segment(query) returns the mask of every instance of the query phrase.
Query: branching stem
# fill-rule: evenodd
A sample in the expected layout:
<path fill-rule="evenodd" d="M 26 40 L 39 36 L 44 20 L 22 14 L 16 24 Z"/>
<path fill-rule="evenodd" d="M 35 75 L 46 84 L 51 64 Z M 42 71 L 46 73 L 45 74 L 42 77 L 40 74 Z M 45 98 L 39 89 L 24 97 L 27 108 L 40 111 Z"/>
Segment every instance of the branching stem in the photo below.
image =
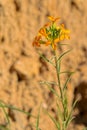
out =
<path fill-rule="evenodd" d="M 54 51 L 55 60 L 56 72 L 57 75 L 58 85 L 60 93 L 61 101 L 63 108 L 63 117 L 62 126 L 61 130 L 65 130 L 65 126 L 64 123 L 66 119 L 66 107 L 64 102 L 65 98 L 63 92 L 61 85 L 60 78 L 60 59 L 58 62 L 57 58 L 56 51 Z"/>

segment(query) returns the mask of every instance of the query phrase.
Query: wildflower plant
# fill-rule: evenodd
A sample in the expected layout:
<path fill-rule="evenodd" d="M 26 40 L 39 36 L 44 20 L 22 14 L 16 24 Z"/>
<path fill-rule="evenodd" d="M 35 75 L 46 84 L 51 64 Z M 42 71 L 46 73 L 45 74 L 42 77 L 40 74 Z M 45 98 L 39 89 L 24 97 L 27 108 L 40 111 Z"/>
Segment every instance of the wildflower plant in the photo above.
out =
<path fill-rule="evenodd" d="M 40 45 L 51 46 L 51 48 L 53 52 L 53 57 L 55 62 L 53 62 L 46 57 L 40 54 L 40 55 L 43 59 L 44 60 L 52 64 L 54 68 L 56 71 L 57 79 L 57 83 L 53 82 L 52 83 L 47 81 L 44 81 L 40 83 L 47 85 L 48 87 L 49 85 L 49 89 L 57 96 L 58 103 L 57 101 L 57 107 L 58 115 L 57 113 L 58 119 L 56 119 L 53 117 L 48 113 L 49 117 L 51 118 L 55 125 L 57 129 L 58 130 L 67 130 L 69 124 L 73 119 L 74 117 L 72 115 L 73 110 L 75 105 L 77 101 L 74 102 L 72 107 L 70 111 L 68 107 L 67 90 L 67 85 L 70 79 L 72 74 L 74 73 L 72 72 L 68 72 L 66 71 L 62 72 L 61 69 L 61 61 L 64 55 L 71 51 L 71 50 L 66 51 L 61 54 L 58 57 L 57 53 L 57 49 L 59 45 L 63 45 L 60 42 L 66 39 L 70 39 L 70 31 L 66 29 L 65 30 L 64 24 L 57 25 L 56 23 L 60 18 L 61 17 L 55 18 L 51 16 L 48 17 L 49 21 L 49 22 L 44 25 L 38 32 L 37 36 L 35 37 L 33 42 L 33 46 L 40 47 L 42 46 Z M 65 73 L 66 74 L 68 73 L 69 76 L 63 85 L 62 86 L 60 75 Z M 58 87 L 59 90 L 59 94 L 57 91 L 50 87 L 53 83 L 55 85 Z M 59 105 L 59 103 L 60 101 L 61 105 Z M 61 107 L 62 104 L 62 109 Z"/>

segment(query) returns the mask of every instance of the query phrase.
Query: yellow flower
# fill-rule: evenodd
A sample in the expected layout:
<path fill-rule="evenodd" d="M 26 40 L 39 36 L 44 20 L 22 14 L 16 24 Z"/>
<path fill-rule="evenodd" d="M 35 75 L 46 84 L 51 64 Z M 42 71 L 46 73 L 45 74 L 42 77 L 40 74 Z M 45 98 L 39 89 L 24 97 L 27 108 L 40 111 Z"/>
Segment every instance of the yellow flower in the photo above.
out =
<path fill-rule="evenodd" d="M 70 35 L 69 37 L 70 31 L 66 29 L 65 30 L 64 24 L 62 24 L 58 26 L 55 24 L 53 23 L 60 19 L 59 17 L 57 18 L 55 18 L 51 16 L 50 16 L 48 17 L 51 22 L 46 23 L 39 31 L 37 36 L 35 38 L 33 42 L 33 46 L 38 46 L 38 47 L 42 44 L 47 45 L 45 46 L 51 45 L 54 50 L 55 50 L 57 46 L 57 42 L 58 43 L 63 40 L 66 39 L 70 39 Z"/>
<path fill-rule="evenodd" d="M 51 45 L 54 50 L 56 49 L 56 42 L 54 40 L 53 44 L 51 41 L 46 41 L 45 44 L 46 46 Z"/>
<path fill-rule="evenodd" d="M 51 23 L 49 22 L 45 24 L 44 27 L 47 27 L 51 25 Z"/>
<path fill-rule="evenodd" d="M 47 46 L 51 44 L 51 41 L 46 41 L 45 44 Z"/>
<path fill-rule="evenodd" d="M 57 38 L 54 40 L 54 43 L 58 43 L 60 40 L 61 39 Z"/>
<path fill-rule="evenodd" d="M 70 31 L 64 28 L 64 24 L 63 23 L 60 27 L 61 31 L 60 38 L 60 40 L 69 39 L 70 39 L 70 35 L 69 37 Z"/>
<path fill-rule="evenodd" d="M 47 37 L 48 35 L 45 28 L 41 28 L 39 31 L 39 35 Z"/>
<path fill-rule="evenodd" d="M 34 40 L 32 44 L 33 46 L 37 46 L 40 47 L 40 44 L 41 36 L 39 35 L 35 37 Z"/>
<path fill-rule="evenodd" d="M 56 38 L 52 44 L 52 47 L 55 51 L 57 46 L 56 44 L 61 40 L 58 38 Z"/>
<path fill-rule="evenodd" d="M 60 17 L 54 18 L 53 16 L 49 16 L 48 19 L 53 22 L 54 22 L 60 19 Z"/>

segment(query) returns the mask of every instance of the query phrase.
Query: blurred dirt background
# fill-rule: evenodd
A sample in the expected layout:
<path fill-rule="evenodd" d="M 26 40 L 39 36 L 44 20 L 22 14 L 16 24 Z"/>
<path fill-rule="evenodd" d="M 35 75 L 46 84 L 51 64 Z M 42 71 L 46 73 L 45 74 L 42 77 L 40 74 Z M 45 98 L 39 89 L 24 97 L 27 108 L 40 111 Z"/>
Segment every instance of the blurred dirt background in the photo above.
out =
<path fill-rule="evenodd" d="M 39 81 L 44 80 L 55 81 L 56 77 L 53 67 L 42 60 L 36 51 L 42 51 L 42 54 L 49 57 L 53 52 L 47 47 L 42 47 L 38 49 L 32 47 L 32 43 L 33 39 L 37 33 L 38 29 L 42 26 L 48 21 L 46 17 L 50 15 L 55 16 L 61 16 L 61 23 L 64 23 L 66 28 L 70 29 L 71 33 L 71 39 L 65 42 L 71 45 L 69 47 L 73 49 L 71 53 L 64 58 L 62 66 L 62 70 L 76 71 L 71 80 L 69 84 L 67 89 L 69 102 L 69 107 L 72 107 L 73 100 L 79 97 L 79 101 L 75 109 L 74 113 L 76 116 L 75 120 L 71 124 L 68 129 L 71 130 L 81 130 L 87 126 L 87 0 L 0 0 L 0 100 L 4 101 L 7 104 L 12 105 L 16 107 L 31 113 L 37 117 L 39 107 L 41 102 L 42 102 L 41 112 L 40 125 L 41 130 L 56 130 L 54 125 L 47 115 L 44 113 L 43 108 L 48 110 L 56 118 L 56 108 L 55 106 L 56 102 L 55 100 L 56 98 L 49 89 L 45 86 L 39 84 Z M 34 124 L 36 120 L 34 118 L 16 111 L 12 111 L 11 109 L 6 109 L 10 119 L 11 124 L 10 126 L 10 130 L 35 130 Z M 0 123 L 2 126 L 6 126 L 6 119 L 1 108 L 0 110 Z M 62 48 L 58 48 L 59 54 L 69 48 L 64 47 Z M 56 89 L 56 86 L 51 86 L 55 89 Z"/>

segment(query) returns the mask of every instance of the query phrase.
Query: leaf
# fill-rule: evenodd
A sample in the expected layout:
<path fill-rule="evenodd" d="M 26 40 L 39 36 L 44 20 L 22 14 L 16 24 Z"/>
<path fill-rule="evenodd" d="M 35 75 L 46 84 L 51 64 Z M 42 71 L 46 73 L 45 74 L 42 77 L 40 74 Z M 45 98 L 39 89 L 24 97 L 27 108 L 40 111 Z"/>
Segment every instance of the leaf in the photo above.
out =
<path fill-rule="evenodd" d="M 68 72 L 69 74 L 69 76 L 65 82 L 63 89 L 63 91 L 66 89 L 67 85 L 70 80 L 73 73 L 76 73 L 74 72 Z"/>
<path fill-rule="evenodd" d="M 0 107 L 2 107 L 2 108 L 9 108 L 13 110 L 15 110 L 31 116 L 31 117 L 36 118 L 35 116 L 28 112 L 22 110 L 10 105 L 6 105 L 3 101 L 0 101 L 1 102 L 4 103 L 4 104 L 0 104 Z M 5 105 L 4 104 L 5 104 Z"/>
<path fill-rule="evenodd" d="M 40 105 L 38 114 L 36 124 L 36 130 L 40 130 L 39 125 L 40 111 L 41 105 Z"/>
<path fill-rule="evenodd" d="M 69 125 L 71 121 L 76 117 L 72 116 L 69 120 L 67 126 Z"/>
<path fill-rule="evenodd" d="M 44 81 L 40 81 L 40 84 L 46 84 L 57 85 L 57 86 L 59 85 L 55 82 Z"/>
<path fill-rule="evenodd" d="M 77 101 L 78 102 L 78 98 L 77 100 L 76 99 L 72 106 L 72 108 L 70 112 L 68 118 L 67 116 L 66 125 L 67 127 L 69 123 L 72 118 L 72 114 L 73 110 L 76 105 Z"/>
<path fill-rule="evenodd" d="M 44 84 L 46 84 L 49 89 L 57 96 L 60 101 L 62 99 L 59 97 L 58 93 L 51 87 L 49 85 L 50 83 L 49 82 L 46 82 Z M 43 82 L 42 82 L 43 83 Z"/>
<path fill-rule="evenodd" d="M 67 85 L 71 78 L 71 76 L 69 76 L 69 79 L 68 77 L 64 85 L 63 90 L 64 91 L 66 89 Z"/>
<path fill-rule="evenodd" d="M 42 59 L 43 57 L 43 60 L 50 63 L 51 64 L 55 67 L 55 66 L 53 62 L 50 61 L 52 60 L 50 60 L 38 52 L 38 54 L 39 54 Z"/>
<path fill-rule="evenodd" d="M 63 53 L 58 57 L 57 62 L 65 55 L 71 51 L 72 49 L 69 50 Z"/>
<path fill-rule="evenodd" d="M 55 118 L 53 118 L 47 111 L 47 114 L 53 122 L 57 128 L 59 130 L 60 130 L 60 126 L 59 122 L 56 121 Z"/>
<path fill-rule="evenodd" d="M 58 73 L 60 74 L 71 74 L 76 72 L 63 71 L 63 72 Z"/>
<path fill-rule="evenodd" d="M 10 121 L 7 113 L 4 107 L 3 108 L 3 104 L 0 100 L 0 106 L 2 109 L 4 113 L 7 120 L 7 124 L 10 124 Z"/>
<path fill-rule="evenodd" d="M 63 119 L 63 114 L 60 107 L 58 103 L 57 104 L 57 110 L 58 111 L 57 114 L 58 112 L 57 116 L 58 114 L 61 119 L 62 121 Z"/>
<path fill-rule="evenodd" d="M 59 95 L 58 94 L 52 87 L 48 86 L 51 91 L 60 99 Z"/>

